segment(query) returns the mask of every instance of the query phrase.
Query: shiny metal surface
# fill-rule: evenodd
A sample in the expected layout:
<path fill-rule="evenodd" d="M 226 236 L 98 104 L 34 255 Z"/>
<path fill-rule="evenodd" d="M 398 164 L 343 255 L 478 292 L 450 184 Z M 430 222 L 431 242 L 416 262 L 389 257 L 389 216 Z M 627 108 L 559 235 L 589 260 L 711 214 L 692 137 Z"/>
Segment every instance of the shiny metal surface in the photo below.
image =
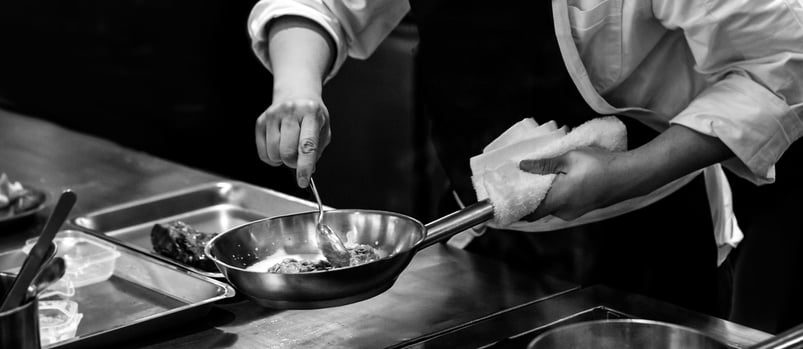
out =
<path fill-rule="evenodd" d="M 0 110 L 0 163 L 9 177 L 42 190 L 53 198 L 65 188 L 70 188 L 82 197 L 72 210 L 74 216 L 111 206 L 201 184 L 220 180 L 220 177 L 185 167 L 122 147 L 110 141 L 70 131 L 48 122 Z M 2 225 L 0 236 L 0 246 L 6 249 L 21 246 L 26 239 L 38 236 L 48 212 L 52 209 L 52 201 L 45 210 L 21 220 Z"/>
<path fill-rule="evenodd" d="M 183 312 L 128 328 L 114 336 L 97 336 L 106 339 L 98 347 L 114 347 L 122 343 L 133 348 L 253 347 L 258 348 L 371 348 L 404 346 L 442 338 L 449 333 L 462 334 L 463 342 L 449 341 L 445 348 L 477 347 L 533 325 L 533 318 L 551 323 L 565 315 L 609 299 L 610 295 L 569 292 L 578 286 L 543 275 L 512 270 L 492 260 L 442 245 L 435 245 L 418 252 L 391 288 L 372 298 L 342 306 L 311 310 L 275 310 L 257 306 L 253 302 L 242 300 L 215 303 L 208 312 Z M 95 137 L 73 132 L 50 123 L 0 110 L 0 160 L 9 176 L 47 191 L 52 195 L 67 186 L 82 196 L 73 211 L 76 217 L 127 203 L 189 191 L 200 194 L 185 202 L 202 202 L 200 210 L 211 216 L 239 218 L 233 213 L 244 207 L 269 216 L 314 210 L 311 203 L 263 188 L 241 187 L 227 179 L 156 158 Z M 0 227 L 0 251 L 15 250 L 41 230 L 47 209 L 18 224 Z M 749 328 L 724 326 L 722 321 L 680 312 L 667 317 L 669 322 L 691 321 L 691 327 L 707 327 L 752 344 Z M 121 211 L 112 219 L 95 222 L 127 227 L 125 213 Z M 166 209 L 172 216 L 188 212 L 161 203 L 150 208 Z M 112 321 L 118 314 L 113 310 L 93 322 Z M 654 308 L 651 302 L 643 302 L 638 307 L 648 314 Z M 193 292 L 188 286 L 168 292 L 180 294 Z M 71 347 L 89 346 L 92 342 L 87 338 Z M 552 307 L 533 309 L 542 304 L 558 305 L 562 308 Z M 137 211 L 142 214 L 131 222 L 140 221 L 147 211 Z M 124 294 L 112 301 L 126 302 Z M 467 333 L 462 331 L 479 328 L 484 330 Z M 162 287 L 182 283 L 163 282 Z M 148 273 L 143 271 L 141 278 L 147 280 Z M 479 326 L 495 322 L 495 327 Z M 502 321 L 508 313 L 511 321 Z M 135 328 L 138 335 L 131 338 Z"/>
<path fill-rule="evenodd" d="M 63 277 L 66 270 L 66 263 L 62 257 L 55 257 L 43 267 L 43 268 L 37 275 L 31 288 L 34 295 L 39 295 L 48 287 Z"/>
<path fill-rule="evenodd" d="M 38 298 L 26 296 L 21 305 L 0 313 L 0 344 L 0 348 L 39 349 L 40 345 L 39 323 L 38 316 Z M 11 286 L 15 279 L 16 275 L 0 272 L 0 294 L 5 294 Z"/>
<path fill-rule="evenodd" d="M 124 338 L 131 335 L 130 330 L 135 327 L 147 324 L 157 328 L 171 321 L 191 319 L 208 311 L 213 302 L 234 296 L 234 291 L 229 285 L 194 274 L 182 269 L 155 259 L 146 258 L 140 253 L 124 246 L 117 246 L 117 250 L 120 254 L 116 261 L 113 275 L 106 281 L 76 288 L 75 294 L 69 299 L 78 303 L 78 311 L 84 314 L 75 338 L 62 342 L 56 343 L 54 347 L 86 346 L 92 344 L 107 345 L 116 338 Z M 0 271 L 14 270 L 19 268 L 25 254 L 18 249 L 0 253 Z"/>
<path fill-rule="evenodd" d="M 427 231 L 427 237 L 418 248 L 424 248 L 438 242 L 444 241 L 451 237 L 455 232 L 459 232 L 470 228 L 493 217 L 493 207 L 489 200 L 485 200 L 466 207 L 461 210 L 440 218 L 426 225 Z"/>
<path fill-rule="evenodd" d="M 751 349 L 784 349 L 803 348 L 803 324 L 801 324 L 785 331 L 773 337 L 759 343 L 751 347 Z"/>
<path fill-rule="evenodd" d="M 569 291 L 552 297 L 540 299 L 519 307 L 511 308 L 452 331 L 427 338 L 420 338 L 397 347 L 426 348 L 488 348 L 501 349 L 524 348 L 537 336 L 553 328 L 585 321 L 612 319 L 644 319 L 664 322 L 686 327 L 699 331 L 725 344 L 730 348 L 747 348 L 771 337 L 770 334 L 731 322 L 692 311 L 636 294 L 626 293 L 601 285 L 597 285 Z"/>
<path fill-rule="evenodd" d="M 324 212 L 323 223 L 330 226 L 342 240 L 349 244 L 365 244 L 373 247 L 382 258 L 374 262 L 324 271 L 292 274 L 270 273 L 266 271 L 268 267 L 288 257 L 299 259 L 320 260 L 323 256 L 317 245 L 317 212 L 304 213 L 270 218 L 246 224 L 220 234 L 208 243 L 205 250 L 207 254 L 218 266 L 228 281 L 240 291 L 263 306 L 280 309 L 293 308 L 317 308 L 347 304 L 377 295 L 392 286 L 399 274 L 408 264 L 418 249 L 428 246 L 433 242 L 493 218 L 493 211 L 487 209 L 490 203 L 482 202 L 429 224 L 426 229 L 419 221 L 407 216 L 391 212 L 363 210 L 332 210 Z M 248 269 L 257 262 L 266 264 L 262 270 Z M 428 235 L 427 229 L 432 230 L 438 234 Z"/>
<path fill-rule="evenodd" d="M 537 337 L 528 345 L 527 349 L 561 349 L 565 348 L 584 349 L 614 349 L 637 348 L 670 349 L 730 349 L 727 345 L 696 330 L 686 327 L 657 321 L 636 319 L 616 319 L 612 320 L 603 320 L 589 321 L 558 327 L 545 332 Z"/>
<path fill-rule="evenodd" d="M 327 261 L 335 267 L 347 267 L 350 263 L 350 255 L 343 242 L 332 230 L 328 225 L 322 222 L 324 208 L 319 194 L 314 181 L 310 176 L 309 185 L 317 202 L 318 214 L 316 224 L 316 241 L 318 247 Z"/>
<path fill-rule="evenodd" d="M 172 190 L 156 195 L 115 205 L 79 215 L 71 220 L 72 224 L 89 231 L 107 236 L 118 242 L 171 263 L 180 264 L 179 262 L 166 258 L 154 252 L 150 237 L 151 230 L 154 224 L 180 220 L 204 232 L 219 233 L 239 225 L 276 215 L 283 215 L 303 211 L 311 211 L 316 208 L 313 203 L 271 190 L 236 181 L 216 181 L 182 189 Z M 208 277 L 223 278 L 221 273 L 202 270 L 190 266 L 182 265 L 183 267 Z"/>

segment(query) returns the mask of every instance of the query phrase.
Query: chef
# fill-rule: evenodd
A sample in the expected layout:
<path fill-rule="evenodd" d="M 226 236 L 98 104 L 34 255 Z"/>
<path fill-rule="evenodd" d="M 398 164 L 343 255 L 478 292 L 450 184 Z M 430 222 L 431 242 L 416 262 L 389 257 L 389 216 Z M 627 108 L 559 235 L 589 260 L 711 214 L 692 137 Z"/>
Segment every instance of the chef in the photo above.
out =
<path fill-rule="evenodd" d="M 726 318 L 730 303 L 728 255 L 743 237 L 732 210 L 732 196 L 724 169 L 757 185 L 774 182 L 776 163 L 803 131 L 803 4 L 796 0 L 749 1 L 745 0 L 676 1 L 666 0 L 565 0 L 494 3 L 483 1 L 426 0 L 420 1 L 262 0 L 253 8 L 248 25 L 255 53 L 274 76 L 272 103 L 257 120 L 256 141 L 260 158 L 270 165 L 296 167 L 298 185 L 304 188 L 331 136 L 330 122 L 346 115 L 331 118 L 321 97 L 323 83 L 336 74 L 347 57 L 366 58 L 409 12 L 419 29 L 417 88 L 421 90 L 423 109 L 432 124 L 432 139 L 453 190 L 443 202 L 444 212 L 476 200 L 470 181 L 469 159 L 507 128 L 528 115 L 540 123 L 553 120 L 573 127 L 599 115 L 618 115 L 627 125 L 631 150 L 617 153 L 593 149 L 577 149 L 557 158 L 522 162 L 519 168 L 532 173 L 558 173 L 546 198 L 528 219 L 535 220 L 550 215 L 570 222 L 603 207 L 660 191 L 672 193 L 649 205 L 635 205 L 608 220 L 541 233 L 487 229 L 462 242 L 466 249 L 498 259 L 529 272 L 546 272 L 583 284 L 602 283 Z"/>

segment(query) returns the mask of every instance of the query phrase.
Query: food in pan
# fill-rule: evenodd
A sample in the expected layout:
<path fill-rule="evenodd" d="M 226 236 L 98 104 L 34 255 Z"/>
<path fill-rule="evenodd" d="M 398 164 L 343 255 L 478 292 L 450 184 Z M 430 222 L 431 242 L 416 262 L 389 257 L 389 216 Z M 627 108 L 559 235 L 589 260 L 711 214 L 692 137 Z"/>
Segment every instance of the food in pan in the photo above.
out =
<path fill-rule="evenodd" d="M 267 271 L 271 273 L 299 273 L 332 269 L 334 267 L 326 260 L 314 261 L 304 259 L 298 260 L 294 258 L 287 258 L 280 262 L 270 267 Z"/>
<path fill-rule="evenodd" d="M 45 199 L 45 194 L 35 189 L 25 188 L 20 182 L 12 182 L 4 172 L 0 177 L 0 219 L 9 218 L 29 212 L 42 204 Z"/>
<path fill-rule="evenodd" d="M 193 267 L 210 272 L 217 272 L 218 270 L 214 262 L 206 257 L 204 253 L 204 248 L 207 242 L 216 234 L 197 231 L 195 228 L 181 221 L 173 221 L 165 224 L 155 224 L 151 231 L 151 242 L 154 249 L 157 253 L 175 260 L 187 265 Z"/>
<path fill-rule="evenodd" d="M 155 224 L 151 231 L 151 242 L 154 250 L 159 254 L 198 269 L 211 272 L 218 272 L 217 268 L 213 261 L 207 258 L 203 251 L 205 246 L 216 234 L 199 231 L 190 225 L 179 220 L 161 224 Z M 330 270 L 335 267 L 324 259 L 318 260 L 288 257 L 276 264 L 276 259 L 264 260 L 257 263 L 247 269 L 275 273 L 299 273 Z M 355 266 L 371 262 L 381 258 L 376 249 L 368 245 L 360 244 L 346 246 L 350 254 L 350 266 Z"/>
<path fill-rule="evenodd" d="M 314 261 L 305 259 L 285 258 L 284 260 L 269 267 L 266 272 L 275 273 L 299 273 L 315 271 L 322 271 L 329 270 L 334 268 L 330 263 L 325 260 Z M 376 250 L 371 246 L 362 244 L 358 244 L 352 247 L 346 247 L 350 255 L 350 262 L 349 266 L 355 266 L 368 263 L 379 259 L 380 257 Z M 259 262 L 248 269 L 255 270 L 260 269 Z"/>
<path fill-rule="evenodd" d="M 355 266 L 368 263 L 380 259 L 380 258 L 376 250 L 372 247 L 368 245 L 361 244 L 357 244 L 352 248 L 348 248 L 350 255 L 350 262 L 349 266 Z"/>

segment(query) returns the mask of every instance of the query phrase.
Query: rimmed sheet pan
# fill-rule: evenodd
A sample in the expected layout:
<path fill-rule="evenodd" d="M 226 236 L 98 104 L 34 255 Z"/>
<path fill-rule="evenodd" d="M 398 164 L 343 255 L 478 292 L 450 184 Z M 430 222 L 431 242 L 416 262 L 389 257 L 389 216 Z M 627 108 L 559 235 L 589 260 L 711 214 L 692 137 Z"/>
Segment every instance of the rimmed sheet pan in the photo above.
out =
<path fill-rule="evenodd" d="M 152 257 L 126 246 L 116 245 L 117 251 L 121 253 L 115 262 L 113 274 L 106 280 L 76 288 L 73 295 L 65 298 L 78 303 L 78 311 L 84 315 L 78 326 L 75 337 L 69 338 L 50 344 L 47 348 L 111 347 L 123 340 L 153 331 L 162 331 L 176 324 L 187 323 L 202 318 L 215 302 L 234 296 L 234 290 L 230 285 L 186 270 Z M 21 248 L 0 252 L 0 271 L 13 271 L 21 266 L 26 257 Z"/>
<path fill-rule="evenodd" d="M 222 279 L 222 273 L 202 270 L 159 255 L 154 250 L 149 237 L 154 224 L 180 220 L 203 232 L 218 233 L 245 223 L 272 216 L 317 210 L 314 203 L 275 191 L 236 181 L 225 181 L 206 184 L 118 205 L 82 215 L 71 220 L 71 224 L 83 229 L 103 236 L 138 250 L 205 276 Z"/>

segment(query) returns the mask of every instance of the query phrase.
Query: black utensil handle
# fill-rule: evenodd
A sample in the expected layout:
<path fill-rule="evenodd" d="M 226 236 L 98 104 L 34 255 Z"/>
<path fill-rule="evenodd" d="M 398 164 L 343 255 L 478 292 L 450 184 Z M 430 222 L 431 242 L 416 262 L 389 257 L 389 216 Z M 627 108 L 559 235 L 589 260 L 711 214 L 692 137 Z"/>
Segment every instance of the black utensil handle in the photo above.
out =
<path fill-rule="evenodd" d="M 55 235 L 63 224 L 76 201 L 76 196 L 71 190 L 64 190 L 61 195 L 53 211 L 49 217 L 36 243 L 30 251 L 23 264 L 9 291 L 7 293 L 0 308 L 0 312 L 7 311 L 20 305 L 24 300 L 28 288 L 39 271 L 46 257 L 47 252 L 52 242 Z"/>

